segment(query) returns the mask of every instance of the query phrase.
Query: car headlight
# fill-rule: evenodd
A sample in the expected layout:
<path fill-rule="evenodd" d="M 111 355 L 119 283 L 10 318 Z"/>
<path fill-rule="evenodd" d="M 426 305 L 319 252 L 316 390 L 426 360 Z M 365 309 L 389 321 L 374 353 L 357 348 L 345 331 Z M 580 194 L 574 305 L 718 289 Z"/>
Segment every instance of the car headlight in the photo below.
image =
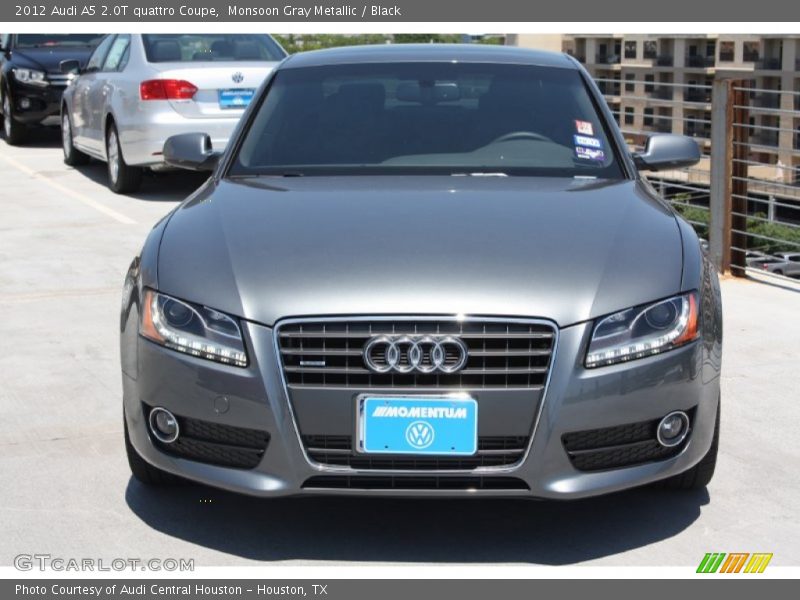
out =
<path fill-rule="evenodd" d="M 194 356 L 240 367 L 247 367 L 247 358 L 240 327 L 234 318 L 207 307 L 188 303 L 147 289 L 144 295 L 142 314 L 140 321 L 140 332 L 143 337 L 168 348 Z"/>
<path fill-rule="evenodd" d="M 595 325 L 585 361 L 586 368 L 598 367 L 641 358 L 673 349 L 696 339 L 698 332 L 698 315 L 697 296 L 695 291 L 656 302 L 624 310 L 598 320 Z"/>
<path fill-rule="evenodd" d="M 46 78 L 46 73 L 42 71 L 31 69 L 19 68 L 12 69 L 15 79 L 23 83 L 38 85 L 48 85 L 48 82 Z"/>

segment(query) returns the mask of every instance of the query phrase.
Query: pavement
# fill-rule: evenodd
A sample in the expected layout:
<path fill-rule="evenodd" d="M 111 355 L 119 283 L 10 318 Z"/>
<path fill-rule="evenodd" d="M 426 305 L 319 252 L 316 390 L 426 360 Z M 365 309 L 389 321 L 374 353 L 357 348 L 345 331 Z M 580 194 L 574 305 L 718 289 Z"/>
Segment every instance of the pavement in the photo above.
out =
<path fill-rule="evenodd" d="M 96 162 L 76 170 L 63 165 L 57 132 L 43 132 L 27 147 L 13 149 L 0 140 L 0 533 L 0 566 L 7 565 L 20 553 L 44 553 L 64 557 L 194 558 L 196 566 L 265 564 L 564 564 L 681 566 L 697 564 L 706 552 L 773 552 L 772 566 L 800 564 L 800 446 L 796 429 L 800 418 L 800 290 L 733 278 L 722 282 L 725 328 L 721 451 L 716 476 L 707 490 L 687 494 L 647 488 L 594 499 L 562 503 L 519 500 L 467 500 L 463 501 L 331 498 L 253 499 L 192 485 L 151 491 L 130 478 L 123 447 L 118 342 L 118 313 L 123 275 L 153 224 L 203 181 L 194 175 L 178 173 L 148 177 L 140 193 L 120 197 L 106 189 L 104 165 Z"/>

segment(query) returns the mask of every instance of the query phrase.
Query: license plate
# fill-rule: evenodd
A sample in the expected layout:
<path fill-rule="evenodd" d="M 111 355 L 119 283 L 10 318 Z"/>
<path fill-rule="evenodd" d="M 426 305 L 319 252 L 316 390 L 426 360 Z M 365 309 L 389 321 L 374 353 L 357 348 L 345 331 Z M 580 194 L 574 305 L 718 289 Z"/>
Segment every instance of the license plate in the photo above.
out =
<path fill-rule="evenodd" d="M 255 90 L 251 89 L 228 89 L 228 90 L 219 90 L 219 105 L 221 109 L 238 109 L 245 108 L 248 106 L 254 95 Z"/>
<path fill-rule="evenodd" d="M 443 398 L 373 397 L 362 398 L 359 407 L 359 433 L 358 437 L 359 451 L 366 453 L 385 454 L 448 455 L 474 455 L 477 450 L 477 403 L 473 398 L 459 396 Z"/>

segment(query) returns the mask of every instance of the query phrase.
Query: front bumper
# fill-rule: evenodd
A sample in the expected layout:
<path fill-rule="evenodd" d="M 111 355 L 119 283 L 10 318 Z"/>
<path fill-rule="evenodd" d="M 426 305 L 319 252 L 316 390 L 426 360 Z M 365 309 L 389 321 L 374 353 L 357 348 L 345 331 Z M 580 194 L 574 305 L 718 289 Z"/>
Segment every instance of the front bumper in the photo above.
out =
<path fill-rule="evenodd" d="M 13 105 L 13 113 L 15 120 L 29 126 L 39 125 L 50 126 L 57 126 L 60 122 L 60 106 L 62 96 L 65 86 L 52 84 L 45 86 L 30 85 L 14 81 L 12 85 L 11 94 L 11 101 Z"/>
<path fill-rule="evenodd" d="M 580 498 L 634 487 L 678 474 L 694 466 L 707 452 L 711 444 L 719 394 L 719 366 L 709 359 L 711 349 L 699 340 L 677 350 L 624 364 L 588 370 L 582 366 L 590 329 L 589 323 L 561 329 L 544 400 L 527 453 L 521 462 L 509 467 L 460 471 L 393 472 L 323 466 L 307 460 L 283 384 L 271 328 L 246 323 L 245 330 L 251 363 L 246 369 L 227 366 L 173 352 L 138 337 L 136 374 L 123 374 L 125 411 L 132 444 L 142 457 L 156 467 L 208 485 L 258 496 L 330 493 L 366 495 L 429 496 L 522 496 L 556 499 Z M 589 472 L 574 468 L 561 441 L 564 434 L 657 419 L 675 410 L 693 411 L 692 432 L 678 454 L 669 458 L 628 467 Z M 250 469 L 226 468 L 165 454 L 149 435 L 142 405 L 162 406 L 179 416 L 224 425 L 267 432 L 270 441 L 257 467 Z M 465 489 L 444 485 L 436 489 L 388 489 L 371 486 L 377 475 L 435 477 L 454 483 L 456 479 L 489 481 L 487 486 Z M 309 479 L 334 476 L 356 482 L 356 487 L 308 487 Z M 505 486 L 510 479 L 523 486 Z"/>

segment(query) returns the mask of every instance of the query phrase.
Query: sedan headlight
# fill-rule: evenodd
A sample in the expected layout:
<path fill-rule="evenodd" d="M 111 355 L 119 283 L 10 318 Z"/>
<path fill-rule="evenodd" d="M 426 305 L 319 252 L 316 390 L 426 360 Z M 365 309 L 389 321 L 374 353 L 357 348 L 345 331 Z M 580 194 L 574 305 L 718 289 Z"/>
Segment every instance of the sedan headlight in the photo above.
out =
<path fill-rule="evenodd" d="M 673 349 L 696 339 L 698 332 L 698 318 L 697 295 L 692 292 L 646 305 L 642 305 L 621 311 L 601 319 L 595 325 L 585 362 L 587 368 L 599 367 L 641 358 Z"/>
<path fill-rule="evenodd" d="M 19 68 L 12 69 L 15 79 L 20 82 L 29 84 L 46 86 L 48 83 L 45 72 L 33 69 Z"/>
<path fill-rule="evenodd" d="M 140 332 L 142 336 L 165 347 L 194 356 L 240 367 L 247 367 L 247 358 L 240 327 L 237 321 L 229 316 L 204 306 L 191 304 L 151 290 L 145 290 L 142 313 L 140 321 Z"/>

